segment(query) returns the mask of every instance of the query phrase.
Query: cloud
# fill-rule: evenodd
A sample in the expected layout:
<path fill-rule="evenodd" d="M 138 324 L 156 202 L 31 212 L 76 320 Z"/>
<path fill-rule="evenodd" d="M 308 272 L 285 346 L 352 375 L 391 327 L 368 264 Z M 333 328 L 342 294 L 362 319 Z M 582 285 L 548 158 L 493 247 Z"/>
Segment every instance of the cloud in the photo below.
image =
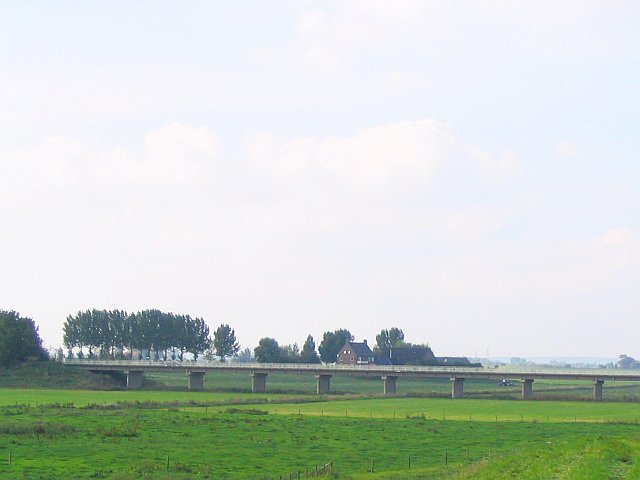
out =
<path fill-rule="evenodd" d="M 95 158 L 81 142 L 66 136 L 54 135 L 46 137 L 41 144 L 32 148 L 10 151 L 0 156 L 0 164 L 3 173 L 0 177 L 0 184 L 4 193 L 22 193 L 39 188 L 65 188 L 77 183 L 87 176 L 92 167 L 91 165 Z"/>
<path fill-rule="evenodd" d="M 196 127 L 175 123 L 149 133 L 145 136 L 143 153 L 137 155 L 130 152 L 117 152 L 105 161 L 100 175 L 105 181 L 116 179 L 147 183 L 162 183 L 166 184 L 183 183 L 196 179 L 206 170 L 215 164 L 220 148 L 220 140 L 217 134 L 203 127 Z"/>
<path fill-rule="evenodd" d="M 172 124 L 146 134 L 143 148 L 116 148 L 111 151 L 93 149 L 77 140 L 66 136 L 48 136 L 41 144 L 34 147 L 6 152 L 0 160 L 3 171 L 0 181 L 4 192 L 28 192 L 40 189 L 67 189 L 79 186 L 102 185 L 115 182 L 154 184 L 182 184 L 195 179 L 214 165 L 219 152 L 220 141 L 218 136 L 205 128 L 178 124 Z"/>
<path fill-rule="evenodd" d="M 516 170 L 517 158 L 511 153 L 491 154 L 479 148 L 466 145 L 456 137 L 446 123 L 431 119 L 382 125 L 360 130 L 352 137 L 323 137 L 280 138 L 267 133 L 256 135 L 249 139 L 248 148 L 251 163 L 256 171 L 284 177 L 313 177 L 316 182 L 325 177 L 342 182 L 349 187 L 365 192 L 388 192 L 428 185 L 440 169 L 448 163 L 465 164 L 464 168 L 471 168 L 477 171 L 506 174 L 511 174 Z"/>

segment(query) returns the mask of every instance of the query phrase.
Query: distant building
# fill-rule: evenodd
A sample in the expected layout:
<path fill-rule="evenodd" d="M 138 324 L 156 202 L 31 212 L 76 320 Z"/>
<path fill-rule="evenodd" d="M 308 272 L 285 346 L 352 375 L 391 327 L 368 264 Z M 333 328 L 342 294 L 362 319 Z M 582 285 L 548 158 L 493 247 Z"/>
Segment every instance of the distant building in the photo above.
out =
<path fill-rule="evenodd" d="M 409 345 L 410 346 L 392 347 L 389 351 L 389 358 L 376 358 L 376 363 L 382 365 L 406 365 L 429 366 L 440 366 L 471 367 L 482 366 L 478 363 L 472 363 L 467 357 L 436 357 L 429 346 L 425 346 Z"/>
<path fill-rule="evenodd" d="M 337 363 L 340 364 L 365 365 L 374 363 L 374 354 L 368 345 L 366 339 L 362 343 L 349 341 L 339 350 L 337 358 Z"/>
<path fill-rule="evenodd" d="M 479 363 L 473 363 L 466 357 L 437 357 L 438 365 L 443 366 L 469 367 L 478 367 L 482 365 Z"/>
<path fill-rule="evenodd" d="M 438 363 L 430 347 L 426 346 L 404 346 L 400 347 L 392 347 L 389 352 L 389 359 L 391 364 L 396 365 L 437 365 Z"/>

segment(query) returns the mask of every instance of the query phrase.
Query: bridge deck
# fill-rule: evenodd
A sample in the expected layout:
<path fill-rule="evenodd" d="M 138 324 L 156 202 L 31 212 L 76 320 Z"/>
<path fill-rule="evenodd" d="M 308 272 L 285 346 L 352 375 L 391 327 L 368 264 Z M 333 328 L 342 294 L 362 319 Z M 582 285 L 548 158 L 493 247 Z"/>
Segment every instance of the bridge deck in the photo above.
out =
<path fill-rule="evenodd" d="M 528 379 L 576 380 L 595 381 L 640 381 L 640 372 L 616 369 L 588 369 L 522 368 L 452 367 L 402 366 L 352 365 L 245 363 L 150 361 L 100 360 L 73 360 L 64 360 L 65 365 L 96 371 L 119 371 L 132 370 L 154 372 L 206 372 L 223 371 L 273 373 L 304 373 L 320 375 L 330 375 L 351 374 L 379 376 L 401 376 L 455 378 Z"/>

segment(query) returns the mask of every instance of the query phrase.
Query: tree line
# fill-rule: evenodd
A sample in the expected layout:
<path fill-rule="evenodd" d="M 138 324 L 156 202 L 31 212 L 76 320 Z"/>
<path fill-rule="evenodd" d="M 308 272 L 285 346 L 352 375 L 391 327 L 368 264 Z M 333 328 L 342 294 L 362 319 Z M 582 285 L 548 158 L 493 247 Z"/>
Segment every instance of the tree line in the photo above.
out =
<path fill-rule="evenodd" d="M 308 335 L 301 350 L 297 344 L 280 346 L 276 340 L 269 337 L 265 337 L 260 340 L 258 345 L 254 350 L 255 360 L 261 363 L 318 363 L 322 362 L 331 363 L 336 361 L 337 354 L 342 346 L 348 341 L 353 341 L 354 337 L 347 329 L 340 329 L 333 331 L 328 331 L 324 333 L 323 338 L 316 352 L 316 345 L 312 336 Z"/>
<path fill-rule="evenodd" d="M 330 363 L 335 362 L 340 349 L 347 341 L 353 341 L 354 337 L 348 329 L 341 329 L 325 332 L 318 348 L 312 335 L 308 335 L 300 350 L 297 343 L 282 346 L 272 337 L 263 337 L 253 351 L 247 348 L 241 352 L 233 328 L 226 324 L 221 324 L 210 338 L 210 328 L 202 318 L 150 309 L 128 314 L 125 310 L 104 310 L 92 309 L 68 315 L 63 327 L 63 342 L 68 351 L 67 357 L 118 358 L 139 359 L 143 358 L 183 360 L 185 354 L 190 354 L 195 360 L 203 354 L 210 359 L 215 355 L 223 361 L 234 356 L 236 361 L 257 361 L 263 363 Z M 48 357 L 38 333 L 38 328 L 33 320 L 14 311 L 0 310 L 0 366 L 5 367 L 21 363 L 29 358 L 44 359 Z M 395 327 L 390 329 L 383 329 L 377 336 L 373 351 L 376 357 L 386 357 L 392 347 L 409 346 L 401 329 Z"/>
<path fill-rule="evenodd" d="M 189 315 L 168 313 L 153 309 L 130 313 L 120 310 L 93 310 L 79 311 L 76 315 L 68 315 L 63 327 L 63 341 L 71 356 L 76 349 L 78 358 L 84 358 L 86 347 L 89 358 L 124 358 L 126 353 L 131 360 L 136 350 L 138 358 L 142 358 L 145 351 L 149 358 L 176 359 L 183 360 L 184 354 L 189 353 L 196 359 L 211 348 L 214 343 L 223 358 L 236 353 L 239 347 L 235 341 L 235 333 L 228 326 L 222 325 L 219 333 L 222 337 L 211 340 L 209 327 L 202 318 L 193 318 Z"/>
<path fill-rule="evenodd" d="M 297 344 L 280 346 L 275 338 L 265 337 L 260 340 L 258 345 L 254 350 L 255 360 L 261 363 L 318 363 L 322 362 L 329 363 L 335 362 L 340 349 L 348 341 L 354 341 L 354 335 L 347 329 L 340 329 L 325 332 L 316 353 L 316 345 L 312 336 L 308 335 L 301 350 Z M 388 358 L 391 348 L 413 345 L 405 341 L 404 332 L 396 327 L 389 329 L 383 329 L 376 337 L 376 344 L 373 349 L 374 355 L 379 358 Z"/>
<path fill-rule="evenodd" d="M 185 354 L 189 354 L 196 360 L 203 355 L 208 358 L 216 356 L 223 360 L 232 356 L 238 361 L 257 361 L 261 363 L 335 363 L 340 348 L 348 341 L 354 341 L 354 335 L 346 328 L 325 332 L 318 347 L 312 335 L 308 335 L 301 348 L 296 344 L 280 345 L 275 338 L 263 337 L 253 351 L 246 349 L 241 352 L 233 330 L 229 325 L 223 324 L 218 327 L 211 338 L 209 327 L 202 318 L 193 318 L 189 315 L 169 313 L 154 309 L 131 313 L 121 310 L 103 310 L 91 309 L 68 316 L 63 327 L 63 340 L 69 356 L 96 358 L 160 359 L 164 360 L 173 359 L 182 361 Z M 384 329 L 376 337 L 376 344 L 373 349 L 375 355 L 379 357 L 387 356 L 390 348 L 407 344 L 404 340 L 404 333 L 397 327 L 388 330 Z"/>

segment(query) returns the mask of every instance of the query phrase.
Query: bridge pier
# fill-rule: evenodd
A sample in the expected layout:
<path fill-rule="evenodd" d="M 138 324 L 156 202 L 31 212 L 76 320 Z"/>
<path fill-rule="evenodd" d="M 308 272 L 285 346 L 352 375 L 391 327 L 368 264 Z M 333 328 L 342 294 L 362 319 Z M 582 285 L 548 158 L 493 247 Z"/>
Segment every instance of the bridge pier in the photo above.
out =
<path fill-rule="evenodd" d="M 452 387 L 452 398 L 454 399 L 458 399 L 463 397 L 463 388 L 464 378 L 456 377 L 451 377 L 450 379 Z"/>
<path fill-rule="evenodd" d="M 533 385 L 534 379 L 525 378 L 523 381 L 522 386 L 522 399 L 525 400 L 531 400 L 533 396 Z"/>
<path fill-rule="evenodd" d="M 331 375 L 323 374 L 316 374 L 317 384 L 317 394 L 326 394 L 330 392 Z"/>
<path fill-rule="evenodd" d="M 605 381 L 597 379 L 593 381 L 594 388 L 593 393 L 593 400 L 596 401 L 602 401 L 603 399 L 603 386 L 604 382 Z"/>
<path fill-rule="evenodd" d="M 252 382 L 252 393 L 266 393 L 266 380 L 268 373 L 264 372 L 251 372 Z"/>
<path fill-rule="evenodd" d="M 127 389 L 138 389 L 142 387 L 143 383 L 143 370 L 125 370 L 125 374 L 127 375 Z"/>
<path fill-rule="evenodd" d="M 395 375 L 386 375 L 386 374 L 382 376 L 383 384 L 383 394 L 386 396 L 391 396 L 396 394 L 397 376 Z"/>
<path fill-rule="evenodd" d="M 188 373 L 188 389 L 191 391 L 200 391 L 204 390 L 204 381 L 205 371 L 191 371 L 191 369 Z"/>

